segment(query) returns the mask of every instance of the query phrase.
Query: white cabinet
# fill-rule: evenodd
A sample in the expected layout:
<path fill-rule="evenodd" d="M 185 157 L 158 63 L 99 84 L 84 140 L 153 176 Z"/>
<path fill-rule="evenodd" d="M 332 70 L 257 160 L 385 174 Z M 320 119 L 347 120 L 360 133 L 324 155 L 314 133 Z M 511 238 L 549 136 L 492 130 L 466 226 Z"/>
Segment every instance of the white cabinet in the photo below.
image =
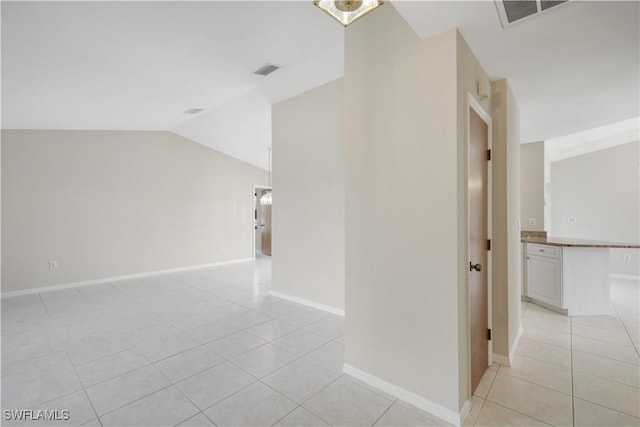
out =
<path fill-rule="evenodd" d="M 527 244 L 526 257 L 526 288 L 527 296 L 532 299 L 557 308 L 564 308 L 563 303 L 563 299 L 562 280 L 563 276 L 562 269 L 562 247 L 532 244 Z"/>
<path fill-rule="evenodd" d="M 609 251 L 608 247 L 590 246 L 585 247 L 548 245 L 531 243 L 525 243 L 524 247 L 525 263 L 524 268 L 523 299 L 539 303 L 564 314 L 572 315 L 608 315 L 610 310 Z"/>

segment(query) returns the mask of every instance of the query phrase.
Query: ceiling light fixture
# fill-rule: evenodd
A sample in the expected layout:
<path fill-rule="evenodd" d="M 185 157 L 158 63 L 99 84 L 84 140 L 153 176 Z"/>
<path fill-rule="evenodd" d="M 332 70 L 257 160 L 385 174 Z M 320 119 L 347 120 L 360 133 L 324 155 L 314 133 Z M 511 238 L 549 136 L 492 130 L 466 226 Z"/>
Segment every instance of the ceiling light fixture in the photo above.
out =
<path fill-rule="evenodd" d="M 359 18 L 383 4 L 384 0 L 314 0 L 313 3 L 346 27 L 347 26 Z"/>

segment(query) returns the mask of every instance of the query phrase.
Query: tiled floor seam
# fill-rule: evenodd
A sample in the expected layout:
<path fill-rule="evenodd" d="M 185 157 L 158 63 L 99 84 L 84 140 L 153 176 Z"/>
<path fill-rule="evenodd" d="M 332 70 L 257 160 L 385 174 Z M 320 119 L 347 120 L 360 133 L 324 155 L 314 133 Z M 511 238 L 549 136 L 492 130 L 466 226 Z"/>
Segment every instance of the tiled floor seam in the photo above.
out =
<path fill-rule="evenodd" d="M 371 426 L 375 426 L 378 421 L 390 410 L 392 406 L 396 403 L 397 399 L 396 400 L 391 402 L 390 404 L 382 413 L 371 425 Z"/>
<path fill-rule="evenodd" d="M 572 370 L 572 378 L 573 376 L 573 372 L 575 372 L 586 375 L 594 377 L 619 384 L 625 386 L 640 389 L 640 385 L 634 385 L 618 381 L 617 380 L 602 376 L 595 374 L 591 372 L 587 372 L 579 369 L 576 369 Z M 631 366 L 635 366 L 639 368 L 640 371 L 640 366 L 630 364 Z"/>
<path fill-rule="evenodd" d="M 167 385 L 144 395 L 116 408 L 110 410 L 101 415 L 98 415 L 98 417 L 103 417 L 108 415 L 114 412 L 131 405 L 139 401 L 159 392 L 175 386 L 173 384 L 169 384 Z"/>
<path fill-rule="evenodd" d="M 272 424 L 272 426 L 276 426 L 279 422 L 283 420 L 299 408 L 301 408 L 301 405 L 298 404 L 297 406 L 287 413 L 282 417 Z"/>
<path fill-rule="evenodd" d="M 535 419 L 540 422 L 549 425 L 549 424 L 537 418 L 523 413 L 515 409 L 511 408 L 499 403 L 494 401 L 489 398 L 491 388 L 496 379 L 498 374 L 501 373 L 528 383 L 538 386 L 546 388 L 550 390 L 557 391 L 526 380 L 519 377 L 517 377 L 501 372 L 502 365 L 501 365 L 493 378 L 489 387 L 487 391 L 486 397 L 475 396 L 483 399 L 483 404 L 477 418 L 474 422 L 474 426 L 477 425 L 477 421 L 481 414 L 485 406 L 487 401 L 504 408 L 518 413 L 524 416 Z M 530 358 L 533 359 L 538 360 L 540 359 Z M 528 309 L 528 303 L 527 306 Z"/>
<path fill-rule="evenodd" d="M 640 358 L 640 351 L 635 342 L 632 338 L 629 329 L 624 321 L 621 321 L 621 322 L 626 333 L 631 343 L 631 344 Z M 620 318 L 621 320 L 621 316 L 620 313 L 618 309 L 614 303 L 614 308 L 619 319 Z"/>
<path fill-rule="evenodd" d="M 569 325 L 571 334 L 570 335 L 570 342 L 571 346 L 570 351 L 570 357 L 571 379 L 571 405 L 572 425 L 575 427 L 575 408 L 574 379 L 573 356 L 573 322 L 570 316 L 569 319 Z"/>
<path fill-rule="evenodd" d="M 475 427 L 477 424 L 478 419 L 484 408 L 486 404 L 487 400 L 488 399 L 482 399 L 482 404 L 479 411 L 478 412 L 475 419 L 473 421 L 472 426 Z M 464 425 L 464 421 L 462 424 Z M 467 417 L 469 415 L 468 413 Z M 477 426 L 480 427 L 482 426 Z"/>
<path fill-rule="evenodd" d="M 563 394 L 567 396 L 572 396 L 572 394 L 555 389 L 538 383 L 531 380 L 529 380 L 520 376 L 504 372 L 499 372 L 503 375 L 523 381 L 533 385 L 545 388 L 549 390 Z M 475 396 L 480 398 L 484 398 L 482 396 L 474 395 Z M 492 382 L 492 385 L 494 381 L 495 383 L 495 376 Z M 568 369 L 570 368 L 566 368 L 564 369 Z M 488 393 L 487 391 L 487 395 L 488 397 Z"/>
<path fill-rule="evenodd" d="M 575 396 L 574 397 L 574 398 L 591 403 L 600 407 L 608 409 L 608 410 L 624 414 L 626 415 L 640 420 L 640 419 L 637 415 L 633 414 L 630 413 L 620 409 L 617 409 L 606 406 L 601 403 L 595 402 L 585 397 Z"/>
<path fill-rule="evenodd" d="M 289 398 L 262 381 L 260 378 L 258 378 L 252 374 L 236 364 L 230 359 L 225 361 L 231 363 L 235 366 L 244 372 L 252 377 L 256 380 L 251 383 L 232 393 L 217 401 L 211 405 L 203 409 L 202 408 L 202 412 L 209 409 L 214 406 L 232 396 L 253 385 L 257 382 L 259 382 L 265 385 L 279 394 L 290 400 Z M 298 360 L 297 358 L 286 364 L 266 374 L 263 378 L 285 367 Z M 248 352 L 254 350 L 269 343 L 265 343 L 255 348 L 247 351 Z M 169 380 L 174 386 L 179 389 L 176 384 L 175 384 Z M 220 364 L 226 362 L 222 362 L 214 366 L 218 366 Z M 188 378 L 195 376 L 196 374 L 189 376 Z M 179 382 L 183 381 L 187 378 L 179 380 Z M 211 368 L 211 367 L 204 369 L 206 370 Z M 299 406 L 297 402 L 293 402 Z M 234 357 L 238 357 L 238 355 Z"/>
<path fill-rule="evenodd" d="M 118 377 L 125 374 L 129 373 L 142 367 L 140 366 L 120 373 L 114 376 L 105 379 L 95 383 L 88 385 L 85 384 L 79 374 L 78 376 L 80 381 L 85 388 L 89 388 L 94 386 L 105 382 Z M 96 362 L 104 358 L 112 356 L 132 350 L 133 349 L 126 349 L 119 352 L 106 355 L 103 357 L 93 360 L 89 362 L 84 362 L 77 366 L 81 366 L 86 363 L 91 363 Z M 72 366 L 76 367 L 72 360 L 70 359 Z M 143 355 L 141 354 L 143 358 L 145 356 Z M 149 360 L 145 357 L 145 360 Z"/>
<path fill-rule="evenodd" d="M 570 369 L 565 365 L 563 365 L 559 363 L 555 363 L 548 360 L 541 359 L 537 357 L 534 357 L 530 355 L 526 355 L 527 358 L 534 360 L 538 362 L 541 362 L 553 365 L 557 367 L 561 367 L 566 369 Z M 522 354 L 516 353 L 517 356 L 522 356 Z M 566 348 L 565 348 L 565 350 L 570 350 Z"/>
<path fill-rule="evenodd" d="M 508 410 L 515 412 L 528 418 L 531 418 L 536 420 L 537 421 L 550 426 L 554 425 L 533 416 L 524 413 L 518 410 L 509 407 L 497 402 L 493 401 L 489 399 L 486 399 L 485 402 L 490 402 L 495 405 L 499 406 Z M 484 408 L 484 403 L 483 406 Z M 477 426 L 480 427 L 482 426 Z"/>
<path fill-rule="evenodd" d="M 320 416 L 304 406 L 304 404 L 308 402 L 321 392 L 344 376 L 345 375 L 340 375 L 335 379 L 325 386 L 323 387 L 303 402 L 299 404 L 299 408 L 300 407 L 309 412 L 320 419 L 328 425 L 331 426 L 332 424 Z"/>
<path fill-rule="evenodd" d="M 78 381 L 86 398 L 90 405 L 96 418 L 102 427 L 103 425 L 100 419 L 96 409 L 86 390 L 86 389 L 77 371 L 75 364 L 71 358 L 65 345 L 62 346 L 69 362 L 72 367 Z M 48 309 L 42 298 L 42 296 L 38 293 L 40 299 L 45 307 L 45 310 L 49 319 L 51 319 L 49 313 Z M 61 396 L 57 398 L 52 400 L 53 401 L 72 394 L 77 392 L 80 390 L 77 390 L 64 396 Z"/>
<path fill-rule="evenodd" d="M 617 342 L 608 341 L 598 338 L 595 337 L 582 335 L 578 333 L 575 333 L 574 336 L 581 338 L 597 341 L 604 344 L 609 345 L 609 344 L 624 347 L 629 347 L 634 349 L 635 351 L 635 346 L 631 343 L 630 345 L 622 344 L 621 344 Z"/>
<path fill-rule="evenodd" d="M 178 390 L 178 392 L 184 396 L 194 407 L 198 409 L 199 413 L 201 413 L 208 419 L 213 423 L 200 407 L 194 402 L 183 392 L 181 388 L 176 385 L 178 383 L 175 383 L 169 378 L 158 368 L 152 364 L 169 382 L 171 384 L 170 387 L 173 387 Z M 191 376 L 182 379 L 177 382 L 183 381 L 204 371 L 225 362 L 223 361 L 211 367 L 205 369 Z M 176 424 L 177 425 L 197 415 L 197 413 L 183 420 Z M 165 388 L 164 388 L 153 393 L 156 393 L 167 388 L 166 386 Z"/>
<path fill-rule="evenodd" d="M 200 410 L 204 412 L 208 410 L 227 399 L 241 392 L 249 387 L 254 385 L 258 382 L 262 382 L 258 379 L 255 380 L 257 381 L 254 381 L 231 393 L 216 401 L 212 404 Z M 201 408 L 196 405 L 196 406 L 199 410 Z"/>
<path fill-rule="evenodd" d="M 601 354 L 580 350 L 573 350 L 572 348 L 572 352 L 575 352 L 587 354 L 593 356 L 598 356 L 598 357 L 614 361 L 620 363 L 624 363 L 629 365 L 636 366 L 640 367 L 640 359 L 638 364 L 630 363 L 630 362 L 605 356 Z"/>

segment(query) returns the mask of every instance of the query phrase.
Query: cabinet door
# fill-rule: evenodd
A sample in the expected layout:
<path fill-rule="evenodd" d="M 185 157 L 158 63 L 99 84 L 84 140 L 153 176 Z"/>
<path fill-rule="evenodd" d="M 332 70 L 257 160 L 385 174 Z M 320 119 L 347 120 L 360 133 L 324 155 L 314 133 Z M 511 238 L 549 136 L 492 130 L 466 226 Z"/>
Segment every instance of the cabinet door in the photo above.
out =
<path fill-rule="evenodd" d="M 527 285 L 528 296 L 540 301 L 554 306 L 560 308 L 562 307 L 562 265 L 561 260 L 546 257 L 529 255 L 527 266 Z"/>

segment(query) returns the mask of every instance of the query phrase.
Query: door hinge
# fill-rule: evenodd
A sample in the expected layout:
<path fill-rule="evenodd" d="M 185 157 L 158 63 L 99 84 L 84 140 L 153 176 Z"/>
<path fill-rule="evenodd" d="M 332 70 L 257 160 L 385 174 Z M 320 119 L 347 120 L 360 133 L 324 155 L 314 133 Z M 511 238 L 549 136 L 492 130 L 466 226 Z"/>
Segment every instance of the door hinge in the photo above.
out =
<path fill-rule="evenodd" d="M 491 239 L 487 239 L 487 251 L 491 251 Z"/>
<path fill-rule="evenodd" d="M 493 150 L 489 149 L 487 151 L 487 159 L 489 162 L 492 158 L 492 151 Z"/>
<path fill-rule="evenodd" d="M 487 335 L 489 341 L 493 340 L 492 339 L 492 331 L 491 329 L 487 329 L 488 334 Z"/>

